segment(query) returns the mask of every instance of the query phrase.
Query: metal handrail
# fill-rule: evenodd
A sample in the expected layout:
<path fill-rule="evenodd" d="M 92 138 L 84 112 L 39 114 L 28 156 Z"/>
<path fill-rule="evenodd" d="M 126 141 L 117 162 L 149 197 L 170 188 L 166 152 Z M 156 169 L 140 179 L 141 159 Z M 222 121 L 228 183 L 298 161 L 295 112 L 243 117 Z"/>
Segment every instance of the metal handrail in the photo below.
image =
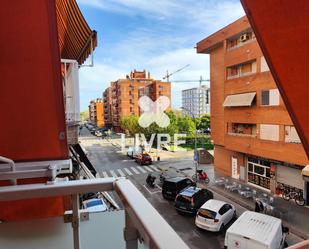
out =
<path fill-rule="evenodd" d="M 126 242 L 126 248 L 130 249 L 132 248 L 137 249 L 137 243 L 138 239 L 142 240 L 150 249 L 154 248 L 179 249 L 187 249 L 189 248 L 170 226 L 133 184 L 131 181 L 124 178 L 100 178 L 96 179 L 76 180 L 63 182 L 53 182 L 49 184 L 34 184 L 20 185 L 0 187 L 0 201 L 18 200 L 45 197 L 72 195 L 76 201 L 76 197 L 81 193 L 116 190 L 122 202 L 125 209 L 126 221 L 124 235 Z M 79 248 L 79 235 L 77 229 L 76 223 L 78 223 L 78 210 L 73 208 L 73 213 L 77 220 L 74 220 L 74 248 Z"/>

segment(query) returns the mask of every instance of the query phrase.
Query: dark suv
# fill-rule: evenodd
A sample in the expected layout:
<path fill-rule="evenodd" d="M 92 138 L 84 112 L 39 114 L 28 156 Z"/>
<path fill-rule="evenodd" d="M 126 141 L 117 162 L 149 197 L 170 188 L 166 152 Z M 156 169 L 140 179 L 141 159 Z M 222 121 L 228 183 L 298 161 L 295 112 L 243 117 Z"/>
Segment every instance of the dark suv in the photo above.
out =
<path fill-rule="evenodd" d="M 188 187 L 182 191 L 176 196 L 175 201 L 175 207 L 178 212 L 182 213 L 195 214 L 198 210 L 204 203 L 210 199 L 213 199 L 213 193 L 210 191 L 206 189 L 202 189 L 197 187 Z"/>
<path fill-rule="evenodd" d="M 162 186 L 162 194 L 165 199 L 174 200 L 175 200 L 176 195 L 184 189 L 190 186 L 195 186 L 195 183 L 190 180 L 189 178 L 181 177 L 176 176 L 178 177 L 165 178 L 165 179 Z"/>

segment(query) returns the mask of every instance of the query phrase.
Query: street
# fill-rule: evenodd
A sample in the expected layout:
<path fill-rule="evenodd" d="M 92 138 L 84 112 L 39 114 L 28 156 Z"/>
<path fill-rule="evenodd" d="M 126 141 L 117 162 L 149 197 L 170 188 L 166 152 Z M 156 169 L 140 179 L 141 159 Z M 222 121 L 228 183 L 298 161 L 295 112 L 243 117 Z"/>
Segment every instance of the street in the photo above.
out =
<path fill-rule="evenodd" d="M 155 162 L 149 166 L 140 166 L 132 159 L 122 153 L 119 146 L 115 141 L 93 137 L 86 128 L 82 128 L 80 139 L 82 145 L 86 151 L 91 162 L 101 177 L 126 177 L 132 181 L 148 200 L 173 228 L 186 243 L 192 248 L 223 248 L 225 233 L 218 233 L 208 232 L 200 229 L 195 226 L 194 221 L 195 217 L 186 216 L 178 214 L 173 206 L 173 202 L 163 199 L 160 188 L 150 189 L 145 184 L 146 177 L 148 173 L 159 174 L 159 168 L 174 169 L 187 169 L 193 173 L 194 164 L 191 155 L 190 157 L 186 154 L 180 158 L 167 158 L 159 162 Z M 237 216 L 241 215 L 246 209 L 237 204 L 232 202 L 223 196 L 214 192 L 214 198 L 228 202 L 234 205 L 237 211 Z M 295 236 L 290 234 L 288 238 L 289 245 L 293 244 L 301 240 Z M 209 177 L 213 179 L 213 166 L 208 172 Z M 117 201 L 118 199 L 114 192 L 110 193 Z"/>

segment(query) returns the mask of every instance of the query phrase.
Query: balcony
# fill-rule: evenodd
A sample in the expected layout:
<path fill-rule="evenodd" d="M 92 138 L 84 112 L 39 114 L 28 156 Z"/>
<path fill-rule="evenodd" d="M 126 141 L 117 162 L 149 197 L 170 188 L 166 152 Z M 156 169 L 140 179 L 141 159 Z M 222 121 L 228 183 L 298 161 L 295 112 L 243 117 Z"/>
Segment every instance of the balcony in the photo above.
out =
<path fill-rule="evenodd" d="M 167 223 L 129 180 L 122 178 L 106 178 L 102 179 L 96 179 L 63 181 L 59 182 L 55 181 L 49 184 L 39 184 L 8 186 L 0 188 L 0 201 L 7 201 L 58 196 L 71 196 L 72 204 L 72 211 L 68 212 L 62 217 L 58 217 L 36 220 L 13 222 L 2 222 L 0 225 L 0 242 L 2 248 L 16 248 L 32 249 L 41 248 L 48 249 L 55 248 L 55 243 L 57 248 L 89 248 L 93 249 L 100 248 L 128 248 L 132 249 L 143 248 L 188 248 L 187 246 Z M 124 210 L 117 208 L 113 211 L 109 211 L 94 213 L 88 213 L 87 210 L 79 209 L 79 194 L 82 193 L 108 191 L 112 191 L 115 190 L 122 202 Z"/>

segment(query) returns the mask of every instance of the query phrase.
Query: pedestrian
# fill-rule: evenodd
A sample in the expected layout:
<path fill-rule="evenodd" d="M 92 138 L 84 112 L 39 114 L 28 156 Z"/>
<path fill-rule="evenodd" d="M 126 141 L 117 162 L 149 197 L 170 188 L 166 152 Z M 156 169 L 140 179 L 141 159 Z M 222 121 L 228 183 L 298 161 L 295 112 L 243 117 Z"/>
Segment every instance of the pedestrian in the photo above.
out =
<path fill-rule="evenodd" d="M 262 213 L 264 212 L 264 206 L 262 202 L 263 201 L 257 200 L 255 202 L 255 212 Z"/>

